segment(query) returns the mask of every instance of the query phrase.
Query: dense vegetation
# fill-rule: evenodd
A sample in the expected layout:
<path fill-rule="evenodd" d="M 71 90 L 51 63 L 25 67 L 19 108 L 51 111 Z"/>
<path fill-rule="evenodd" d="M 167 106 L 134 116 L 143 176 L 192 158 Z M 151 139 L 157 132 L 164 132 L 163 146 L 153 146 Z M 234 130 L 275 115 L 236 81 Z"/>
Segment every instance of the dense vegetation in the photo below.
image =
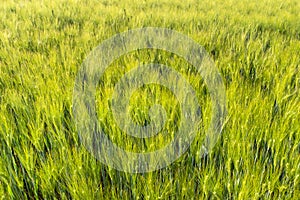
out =
<path fill-rule="evenodd" d="M 76 1 L 13 1 L 3 0 L 0 6 L 0 199 L 184 199 L 300 199 L 300 3 L 296 0 L 283 2 L 278 0 L 248 1 L 244 0 L 212 1 L 208 0 L 196 1 L 191 0 L 181 1 L 156 0 L 142 1 L 99 1 L 94 0 Z M 104 165 L 93 157 L 80 142 L 72 114 L 72 97 L 75 79 L 82 63 L 91 50 L 104 40 L 116 34 L 131 29 L 150 26 L 168 28 L 187 35 L 204 47 L 213 59 L 222 76 L 226 87 L 227 103 L 227 118 L 222 134 L 210 155 L 202 157 L 197 154 L 210 118 L 210 101 L 204 84 L 198 85 L 194 82 L 202 77 L 190 74 L 189 66 L 180 56 L 170 59 L 171 55 L 167 52 L 152 50 L 145 50 L 125 55 L 113 63 L 99 82 L 96 99 L 99 120 L 103 122 L 104 129 L 114 142 L 126 149 L 136 151 L 146 143 L 146 151 L 151 151 L 164 145 L 172 139 L 171 135 L 176 129 L 176 124 L 171 124 L 174 119 L 180 119 L 176 100 L 168 90 L 157 85 L 140 88 L 131 101 L 133 117 L 138 124 L 147 122 L 147 108 L 155 102 L 161 103 L 168 113 L 169 121 L 164 129 L 165 133 L 156 140 L 141 141 L 129 137 L 116 128 L 108 105 L 115 83 L 130 69 L 140 63 L 157 62 L 173 67 L 184 75 L 197 90 L 197 95 L 201 104 L 203 120 L 197 137 L 188 151 L 178 160 L 166 168 L 149 173 L 133 174 L 118 171 Z M 159 94 L 156 100 L 151 94 Z"/>

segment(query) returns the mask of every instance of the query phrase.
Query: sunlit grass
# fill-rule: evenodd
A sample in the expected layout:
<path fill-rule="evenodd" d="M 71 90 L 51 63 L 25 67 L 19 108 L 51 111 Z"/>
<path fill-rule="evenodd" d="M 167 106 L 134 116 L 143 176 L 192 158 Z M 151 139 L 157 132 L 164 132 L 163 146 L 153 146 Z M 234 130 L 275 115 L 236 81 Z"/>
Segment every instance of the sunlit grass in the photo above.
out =
<path fill-rule="evenodd" d="M 295 0 L 284 2 L 278 1 L 239 1 L 235 0 L 223 1 L 166 1 L 59 1 L 25 1 L 15 2 L 4 0 L 0 6 L 0 188 L 1 199 L 162 199 L 201 199 L 205 198 L 224 199 L 299 199 L 300 195 L 300 58 L 300 3 Z M 199 156 L 203 136 L 210 120 L 210 103 L 209 95 L 199 76 L 191 72 L 191 67 L 183 59 L 164 52 L 149 50 L 131 53 L 114 62 L 99 82 L 96 98 L 99 121 L 105 125 L 105 130 L 115 143 L 126 149 L 135 151 L 144 150 L 151 151 L 168 143 L 172 138 L 172 133 L 176 128 L 172 121 L 180 118 L 175 98 L 170 95 L 170 91 L 158 86 L 148 86 L 137 91 L 131 100 L 132 116 L 137 123 L 145 123 L 149 107 L 156 101 L 165 106 L 170 120 L 164 129 L 165 133 L 154 139 L 143 142 L 125 135 L 115 124 L 108 106 L 115 85 L 125 72 L 141 64 L 155 61 L 169 66 L 183 74 L 197 91 L 197 96 L 202 107 L 202 122 L 197 136 L 187 153 L 174 163 L 166 168 L 151 173 L 131 174 L 117 171 L 102 164 L 89 154 L 79 141 L 72 115 L 72 95 L 76 76 L 81 64 L 91 50 L 104 40 L 119 32 L 147 26 L 163 27 L 172 29 L 189 36 L 203 46 L 214 60 L 223 78 L 226 88 L 228 116 L 222 135 L 210 155 L 206 157 Z M 153 98 L 153 94 L 160 94 L 158 98 Z"/>

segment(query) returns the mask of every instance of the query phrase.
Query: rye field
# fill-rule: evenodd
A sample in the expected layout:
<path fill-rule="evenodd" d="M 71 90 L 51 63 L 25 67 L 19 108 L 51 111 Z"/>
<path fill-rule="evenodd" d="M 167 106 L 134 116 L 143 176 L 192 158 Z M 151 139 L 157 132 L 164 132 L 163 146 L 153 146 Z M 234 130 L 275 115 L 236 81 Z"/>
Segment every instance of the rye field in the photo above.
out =
<path fill-rule="evenodd" d="M 300 199 L 300 2 L 296 0 L 283 1 L 277 0 L 199 0 L 141 0 L 104 1 L 88 0 L 67 0 L 19 1 L 1 0 L 0 5 L 0 199 L 230 199 Z M 226 96 L 226 113 L 219 136 L 213 148 L 205 154 L 200 153 L 213 112 L 210 94 L 203 78 L 184 58 L 169 52 L 157 49 L 143 49 L 130 52 L 113 61 L 97 82 L 95 109 L 103 131 L 112 142 L 121 148 L 133 152 L 152 152 L 165 146 L 173 140 L 182 120 L 180 103 L 174 94 L 167 88 L 158 84 L 147 84 L 135 90 L 129 101 L 130 116 L 135 124 L 141 126 L 151 123 L 149 112 L 152 105 L 159 104 L 165 111 L 165 125 L 155 137 L 139 138 L 129 135 L 117 125 L 111 106 L 115 87 L 125 74 L 141 64 L 156 63 L 168 66 L 182 75 L 194 90 L 201 109 L 201 118 L 197 125 L 196 136 L 186 152 L 168 166 L 150 172 L 130 173 L 105 165 L 92 155 L 82 143 L 74 115 L 74 86 L 83 62 L 97 46 L 110 37 L 129 30 L 147 27 L 159 27 L 178 32 L 189 37 L 204 48 L 221 75 Z"/>

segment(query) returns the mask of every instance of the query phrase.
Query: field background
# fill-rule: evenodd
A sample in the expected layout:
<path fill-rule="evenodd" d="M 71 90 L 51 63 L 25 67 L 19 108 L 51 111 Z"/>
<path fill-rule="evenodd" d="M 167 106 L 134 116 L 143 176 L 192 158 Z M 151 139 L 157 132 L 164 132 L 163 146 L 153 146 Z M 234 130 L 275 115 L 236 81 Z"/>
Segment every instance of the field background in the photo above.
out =
<path fill-rule="evenodd" d="M 260 1 L 232 0 L 170 1 L 164 0 L 134 1 L 49 1 L 12 1 L 2 0 L 0 5 L 0 199 L 215 199 L 300 199 L 300 31 L 300 4 L 298 0 L 292 0 L 285 2 L 277 0 Z M 135 174 L 120 172 L 103 165 L 92 157 L 80 143 L 72 116 L 72 96 L 75 78 L 81 64 L 91 50 L 104 40 L 116 34 L 130 29 L 149 26 L 169 28 L 187 35 L 204 47 L 214 60 L 223 78 L 226 88 L 228 114 L 222 135 L 210 155 L 200 158 L 198 153 L 201 139 L 210 117 L 209 98 L 204 85 L 197 85 L 199 100 L 203 106 L 203 125 L 196 139 L 187 153 L 174 163 L 166 168 L 151 173 Z M 158 52 L 149 50 L 131 54 L 123 57 L 112 65 L 99 86 L 98 109 L 104 106 L 98 117 L 105 121 L 105 129 L 115 142 L 127 149 L 138 150 L 142 144 L 132 139 L 125 140 L 114 127 L 111 114 L 106 104 L 117 80 L 129 69 L 141 62 L 152 62 L 166 63 L 183 73 L 192 83 L 195 78 L 189 72 L 189 66 L 179 58 L 171 59 L 169 54 L 162 52 L 158 58 Z M 147 107 L 153 100 L 148 102 L 146 94 L 162 92 L 160 101 L 166 108 L 171 120 L 177 118 L 176 106 L 172 107 L 174 99 L 165 97 L 169 96 L 168 91 L 151 86 L 140 90 L 137 100 L 131 101 L 134 108 L 140 107 L 141 112 L 132 110 L 138 124 L 146 120 Z M 157 146 L 161 146 L 171 138 L 161 138 L 154 142 Z M 177 128 L 170 123 L 165 130 L 170 133 Z M 146 145 L 148 151 L 154 146 Z"/>

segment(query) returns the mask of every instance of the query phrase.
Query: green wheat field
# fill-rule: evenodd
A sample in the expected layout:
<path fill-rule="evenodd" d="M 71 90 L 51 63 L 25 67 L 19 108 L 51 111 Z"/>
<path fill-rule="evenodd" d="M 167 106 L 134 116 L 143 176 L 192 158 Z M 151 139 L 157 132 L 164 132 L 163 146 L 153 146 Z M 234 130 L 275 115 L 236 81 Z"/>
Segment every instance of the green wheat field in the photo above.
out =
<path fill-rule="evenodd" d="M 277 0 L 199 0 L 168 0 L 125 0 L 121 1 L 71 0 L 16 1 L 2 0 L 0 4 L 0 199 L 198 199 L 300 199 L 300 2 L 296 0 L 283 1 Z M 135 91 L 130 100 L 131 117 L 139 126 L 152 122 L 147 113 L 152 104 L 159 104 L 163 106 L 168 117 L 164 127 L 156 137 L 141 139 L 129 136 L 116 125 L 110 106 L 114 87 L 124 74 L 140 64 L 157 63 L 166 65 L 181 73 L 195 90 L 201 109 L 201 120 L 198 125 L 197 136 L 186 153 L 173 163 L 165 168 L 146 173 L 126 173 L 104 165 L 90 154 L 81 142 L 74 120 L 72 101 L 75 81 L 81 65 L 90 52 L 102 42 L 116 34 L 136 28 L 158 27 L 171 29 L 188 36 L 202 46 L 213 60 L 221 75 L 226 89 L 227 114 L 222 133 L 213 149 L 209 154 L 201 156 L 200 149 L 212 115 L 210 97 L 207 87 L 191 65 L 179 56 L 161 50 L 147 49 L 135 51 L 122 56 L 111 64 L 100 79 L 95 97 L 97 116 L 104 131 L 113 142 L 122 148 L 134 152 L 150 152 L 163 147 L 171 141 L 176 133 L 180 119 L 180 105 L 171 91 L 164 87 L 154 84 L 146 85 Z"/>

